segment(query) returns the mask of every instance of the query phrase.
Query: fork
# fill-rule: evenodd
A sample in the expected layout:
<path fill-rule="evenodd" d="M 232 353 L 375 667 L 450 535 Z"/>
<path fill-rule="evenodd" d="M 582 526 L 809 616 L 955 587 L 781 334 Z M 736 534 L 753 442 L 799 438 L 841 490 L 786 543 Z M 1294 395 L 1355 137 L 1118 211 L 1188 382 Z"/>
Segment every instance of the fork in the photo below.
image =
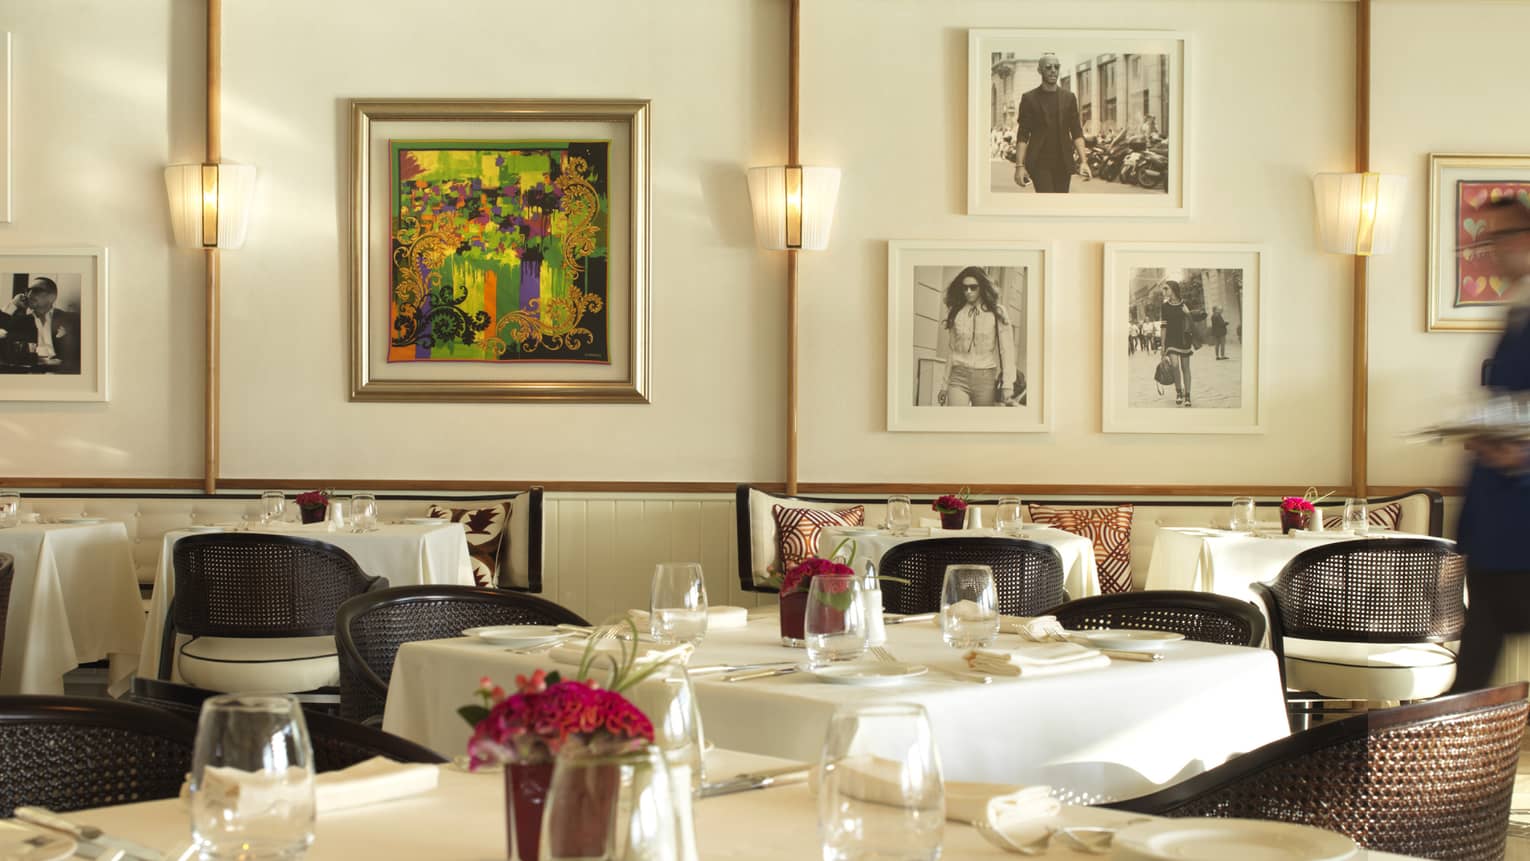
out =
<path fill-rule="evenodd" d="M 869 653 L 880 662 L 889 663 L 900 663 L 896 656 L 884 647 L 878 646 L 868 648 Z"/>

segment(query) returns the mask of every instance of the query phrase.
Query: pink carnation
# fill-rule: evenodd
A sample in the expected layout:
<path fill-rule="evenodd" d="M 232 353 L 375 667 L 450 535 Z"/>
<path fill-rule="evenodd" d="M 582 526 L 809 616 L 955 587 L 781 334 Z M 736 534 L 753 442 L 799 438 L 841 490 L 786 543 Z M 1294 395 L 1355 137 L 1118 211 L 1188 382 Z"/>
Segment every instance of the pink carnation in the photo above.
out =
<path fill-rule="evenodd" d="M 467 748 L 473 767 L 503 761 L 534 762 L 550 760 L 566 745 L 574 744 L 599 753 L 622 753 L 654 740 L 654 728 L 647 716 L 621 695 L 584 681 L 562 681 L 545 686 L 545 674 L 539 670 L 532 678 L 518 677 L 519 692 L 496 704 L 476 726 Z"/>
<path fill-rule="evenodd" d="M 798 591 L 808 591 L 812 578 L 821 574 L 854 575 L 854 570 L 846 565 L 817 557 L 809 557 L 787 571 L 780 587 L 779 594 L 784 595 Z"/>

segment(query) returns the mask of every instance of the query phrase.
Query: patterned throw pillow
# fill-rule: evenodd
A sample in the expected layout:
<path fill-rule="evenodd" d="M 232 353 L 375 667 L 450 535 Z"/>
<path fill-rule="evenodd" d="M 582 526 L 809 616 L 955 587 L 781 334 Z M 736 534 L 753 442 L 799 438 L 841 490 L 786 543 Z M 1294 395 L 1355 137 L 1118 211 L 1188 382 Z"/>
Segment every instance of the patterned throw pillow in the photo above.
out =
<path fill-rule="evenodd" d="M 776 571 L 783 573 L 816 553 L 816 547 L 820 532 L 826 526 L 864 526 L 864 506 L 860 505 L 834 510 L 786 507 L 778 504 L 773 506 L 772 512 L 776 527 L 777 544 Z"/>
<path fill-rule="evenodd" d="M 1047 525 L 1088 538 L 1092 542 L 1098 570 L 1099 585 L 1102 594 L 1125 592 L 1131 590 L 1132 580 L 1130 553 L 1130 539 L 1134 505 L 1129 504 L 1081 508 L 1066 508 L 1034 504 L 1027 504 L 1030 521 Z"/>
<path fill-rule="evenodd" d="M 1367 519 L 1372 528 L 1398 532 L 1402 517 L 1402 505 L 1398 501 L 1390 504 L 1369 508 Z M 1325 509 L 1323 517 L 1324 528 L 1328 530 L 1336 530 L 1342 527 L 1342 508 L 1336 512 Z"/>
<path fill-rule="evenodd" d="M 498 584 L 501 561 L 509 559 L 510 543 L 507 527 L 510 511 L 510 503 L 496 503 L 486 507 L 474 509 L 446 508 L 433 503 L 425 516 L 463 523 L 475 585 L 492 588 Z"/>

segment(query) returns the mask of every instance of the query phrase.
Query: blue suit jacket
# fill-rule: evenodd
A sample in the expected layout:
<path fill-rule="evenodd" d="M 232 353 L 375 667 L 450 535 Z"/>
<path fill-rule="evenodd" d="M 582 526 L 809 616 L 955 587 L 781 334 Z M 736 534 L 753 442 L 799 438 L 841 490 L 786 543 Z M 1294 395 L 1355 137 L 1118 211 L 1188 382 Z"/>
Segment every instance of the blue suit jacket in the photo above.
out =
<path fill-rule="evenodd" d="M 1499 572 L 1530 572 L 1530 475 L 1516 475 L 1489 468 L 1477 461 L 1472 467 L 1458 529 L 1458 548 L 1468 555 L 1472 569 Z M 1530 309 L 1516 309 L 1511 315 L 1484 375 L 1484 384 L 1495 391 L 1506 393 L 1530 391 Z"/>

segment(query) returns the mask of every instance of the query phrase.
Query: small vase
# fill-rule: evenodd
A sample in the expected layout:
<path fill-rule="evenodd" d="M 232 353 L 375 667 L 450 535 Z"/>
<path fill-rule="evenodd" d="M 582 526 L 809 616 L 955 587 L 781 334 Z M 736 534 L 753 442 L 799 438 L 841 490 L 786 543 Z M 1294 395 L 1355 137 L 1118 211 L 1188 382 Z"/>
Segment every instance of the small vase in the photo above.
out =
<path fill-rule="evenodd" d="M 506 792 L 507 858 L 511 861 L 537 861 L 546 796 L 551 783 L 554 765 L 551 761 L 535 763 L 509 763 L 504 770 Z"/>
<path fill-rule="evenodd" d="M 1293 529 L 1302 529 L 1306 527 L 1308 520 L 1308 512 L 1300 511 L 1290 511 L 1282 509 L 1280 513 L 1281 521 L 1282 533 L 1287 534 Z"/>
<path fill-rule="evenodd" d="M 557 778 L 560 792 L 568 795 L 558 801 L 564 811 L 578 811 L 578 816 L 566 817 L 560 816 L 544 822 L 542 837 L 548 840 L 549 856 L 562 859 L 588 858 L 593 859 L 614 857 L 606 853 L 611 848 L 609 830 L 616 825 L 616 804 L 622 789 L 623 764 L 642 761 L 643 755 L 633 756 L 596 757 L 589 763 Z"/>
<path fill-rule="evenodd" d="M 317 506 L 303 506 L 299 508 L 302 523 L 306 524 L 320 522 L 325 519 L 327 506 L 321 505 Z"/>
<path fill-rule="evenodd" d="M 957 511 L 953 512 L 940 512 L 942 528 L 950 530 L 959 530 L 963 528 L 965 524 L 965 511 Z"/>
<path fill-rule="evenodd" d="M 805 647 L 804 623 L 808 597 L 808 591 L 795 591 L 780 596 L 779 604 L 780 608 L 779 620 L 782 645 L 797 648 Z"/>

